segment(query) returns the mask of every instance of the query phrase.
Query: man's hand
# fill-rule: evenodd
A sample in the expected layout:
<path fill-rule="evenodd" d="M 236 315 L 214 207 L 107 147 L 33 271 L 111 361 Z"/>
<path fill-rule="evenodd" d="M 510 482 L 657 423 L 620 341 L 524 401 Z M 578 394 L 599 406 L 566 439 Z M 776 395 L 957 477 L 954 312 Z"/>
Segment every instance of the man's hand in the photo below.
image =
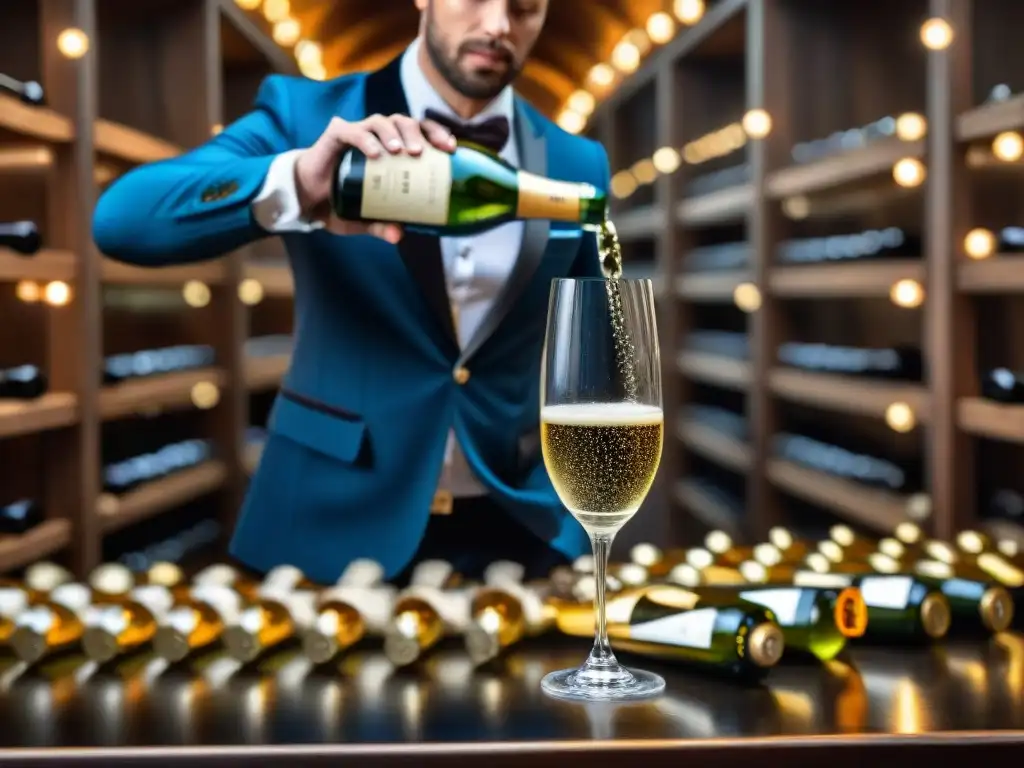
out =
<path fill-rule="evenodd" d="M 419 155 L 427 142 L 444 151 L 453 152 L 457 143 L 449 131 L 431 120 L 420 122 L 403 115 L 373 115 L 357 122 L 348 122 L 337 117 L 333 118 L 318 140 L 300 155 L 295 167 L 295 183 L 303 213 L 308 217 L 322 220 L 327 223 L 329 231 L 339 234 L 371 234 L 395 244 L 402 237 L 401 227 L 391 224 L 343 221 L 333 217 L 329 205 L 329 192 L 335 167 L 340 156 L 349 147 L 359 148 L 368 158 L 375 158 L 384 153 Z"/>

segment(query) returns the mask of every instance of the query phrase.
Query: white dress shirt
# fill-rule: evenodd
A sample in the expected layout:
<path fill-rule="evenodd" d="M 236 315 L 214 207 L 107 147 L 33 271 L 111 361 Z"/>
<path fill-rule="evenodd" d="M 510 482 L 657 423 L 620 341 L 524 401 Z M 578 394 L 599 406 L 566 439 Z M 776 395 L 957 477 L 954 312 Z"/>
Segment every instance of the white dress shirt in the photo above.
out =
<path fill-rule="evenodd" d="M 490 309 L 511 273 L 521 247 L 524 227 L 522 222 L 510 222 L 475 236 L 441 238 L 441 247 L 448 294 L 452 305 L 459 345 L 464 347 L 472 337 Z M 272 162 L 263 187 L 253 202 L 253 214 L 259 224 L 271 232 L 308 232 L 322 227 L 323 223 L 303 220 L 294 181 L 294 167 L 300 153 L 300 149 L 282 153 Z M 423 119 L 428 108 L 460 119 L 429 83 L 418 62 L 419 42 L 418 38 L 404 53 L 401 62 L 401 80 L 412 118 Z M 485 495 L 486 490 L 472 472 L 452 431 L 449 435 L 444 467 L 437 487 L 457 497 Z M 506 87 L 485 109 L 470 121 L 474 123 L 498 116 L 506 117 L 513 130 L 500 156 L 515 167 L 519 165 L 518 149 L 514 137 L 514 95 L 511 87 Z"/>

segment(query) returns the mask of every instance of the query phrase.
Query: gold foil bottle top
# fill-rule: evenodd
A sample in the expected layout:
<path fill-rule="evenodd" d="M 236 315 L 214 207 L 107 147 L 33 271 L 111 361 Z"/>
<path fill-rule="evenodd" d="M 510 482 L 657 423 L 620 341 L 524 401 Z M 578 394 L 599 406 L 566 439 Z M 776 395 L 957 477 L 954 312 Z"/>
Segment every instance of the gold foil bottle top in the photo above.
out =
<path fill-rule="evenodd" d="M 989 630 L 995 633 L 1001 632 L 1009 628 L 1014 618 L 1014 604 L 1011 596 L 1007 590 L 1000 586 L 992 586 L 985 591 L 979 603 L 979 612 L 983 625 Z"/>
<path fill-rule="evenodd" d="M 922 626 L 926 634 L 933 639 L 943 638 L 948 632 L 951 624 L 951 613 L 948 601 L 941 593 L 932 593 L 927 595 L 921 603 L 920 614 Z"/>
<path fill-rule="evenodd" d="M 783 654 L 785 644 L 782 631 L 775 623 L 762 623 L 755 627 L 749 635 L 748 644 L 748 658 L 759 667 L 771 667 L 778 663 Z"/>

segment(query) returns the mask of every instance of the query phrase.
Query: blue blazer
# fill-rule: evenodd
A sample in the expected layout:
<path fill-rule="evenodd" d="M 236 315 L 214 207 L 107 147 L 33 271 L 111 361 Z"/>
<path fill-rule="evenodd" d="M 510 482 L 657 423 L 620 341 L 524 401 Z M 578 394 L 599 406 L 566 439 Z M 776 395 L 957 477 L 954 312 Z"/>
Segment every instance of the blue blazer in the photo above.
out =
<path fill-rule="evenodd" d="M 438 239 L 408 233 L 397 247 L 370 236 L 338 236 L 322 232 L 283 235 L 295 283 L 295 342 L 292 360 L 268 422 L 269 437 L 231 542 L 231 554 L 259 571 L 292 563 L 317 582 L 332 583 L 354 557 L 374 557 L 392 577 L 410 562 L 424 534 L 443 461 L 448 432 L 453 426 L 474 472 L 498 503 L 551 547 L 573 559 L 588 550 L 586 535 L 554 494 L 539 451 L 539 372 L 551 278 L 600 275 L 595 236 L 574 225 L 530 220 L 510 280 L 476 337 L 461 350 L 455 340 Z M 136 168 L 118 179 L 100 198 L 94 214 L 94 239 L 104 255 L 127 263 L 151 267 L 209 260 L 267 236 L 249 210 L 277 153 L 312 145 L 334 115 L 355 122 L 370 114 L 409 113 L 396 60 L 382 69 L 325 82 L 275 75 L 263 81 L 253 110 L 203 145 L 179 157 Z M 600 144 L 566 133 L 517 96 L 514 126 L 523 168 L 536 174 L 608 188 L 608 158 Z M 462 384 L 453 373 L 462 366 L 471 374 Z"/>

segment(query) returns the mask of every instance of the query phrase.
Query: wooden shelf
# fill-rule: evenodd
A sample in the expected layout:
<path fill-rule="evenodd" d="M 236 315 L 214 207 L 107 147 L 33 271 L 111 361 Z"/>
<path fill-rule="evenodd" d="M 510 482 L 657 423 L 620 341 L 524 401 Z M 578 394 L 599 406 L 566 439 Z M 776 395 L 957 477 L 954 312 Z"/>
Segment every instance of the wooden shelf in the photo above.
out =
<path fill-rule="evenodd" d="M 0 535 L 0 572 L 16 570 L 47 557 L 69 545 L 71 536 L 71 525 L 67 519 L 54 519 L 45 521 L 24 534 L 18 535 Z"/>
<path fill-rule="evenodd" d="M 809 469 L 787 461 L 772 459 L 767 464 L 767 476 L 773 484 L 792 495 L 830 510 L 850 521 L 889 535 L 896 525 L 906 519 L 907 497 L 889 492 L 875 489 Z"/>
<path fill-rule="evenodd" d="M 222 388 L 227 381 L 224 372 L 217 368 L 202 368 L 128 381 L 117 385 L 104 387 L 100 393 L 100 413 L 103 420 L 113 420 L 151 412 L 194 407 L 191 397 L 193 387 L 202 382 L 210 382 Z"/>
<path fill-rule="evenodd" d="M 211 460 L 192 468 L 178 472 L 165 478 L 153 481 L 119 497 L 105 495 L 101 497 L 98 507 L 104 533 L 109 533 L 183 505 L 200 498 L 221 488 L 227 476 L 227 466 L 221 461 Z"/>
<path fill-rule="evenodd" d="M 279 386 L 290 365 L 290 355 L 273 355 L 271 356 L 249 356 L 246 360 L 245 378 L 247 387 L 250 391 L 261 391 L 275 388 Z"/>
<path fill-rule="evenodd" d="M 656 236 L 658 232 L 666 226 L 667 222 L 665 211 L 654 206 L 643 206 L 629 210 L 615 213 L 613 219 L 620 242 L 629 242 L 640 240 L 649 239 Z"/>
<path fill-rule="evenodd" d="M 44 107 L 35 107 L 24 104 L 17 98 L 4 94 L 0 94 L 0 130 L 9 132 L 19 137 L 56 143 L 67 143 L 72 141 L 75 135 L 75 127 L 71 120 L 51 109 Z"/>
<path fill-rule="evenodd" d="M 772 198 L 779 199 L 818 192 L 845 184 L 869 179 L 875 176 L 890 173 L 893 166 L 900 159 L 909 157 L 920 158 L 924 155 L 925 147 L 923 141 L 905 142 L 894 138 L 879 141 L 861 149 L 852 150 L 816 161 L 783 169 L 770 174 L 766 181 L 767 194 Z"/>
<path fill-rule="evenodd" d="M 752 185 L 746 184 L 720 190 L 702 195 L 683 199 L 677 206 L 677 219 L 681 224 L 692 227 L 707 226 L 742 220 L 748 213 L 754 201 L 754 191 Z"/>
<path fill-rule="evenodd" d="M 677 434 L 681 441 L 692 451 L 723 466 L 740 473 L 748 472 L 752 464 L 751 452 L 748 445 L 728 435 L 696 421 L 681 419 L 677 427 Z"/>
<path fill-rule="evenodd" d="M 959 289 L 965 293 L 976 294 L 999 294 L 1004 295 L 1024 292 L 1024 256 L 1016 254 L 996 255 L 982 260 L 964 260 L 958 266 L 957 277 Z"/>
<path fill-rule="evenodd" d="M 182 154 L 183 149 L 171 143 L 132 128 L 99 118 L 94 125 L 94 139 L 96 151 L 131 163 L 139 164 L 164 160 Z"/>
<path fill-rule="evenodd" d="M 102 270 L 102 278 L 105 283 L 125 285 L 180 286 L 193 279 L 211 285 L 223 284 L 226 276 L 226 265 L 221 260 L 191 264 L 184 266 L 168 266 L 157 268 L 141 268 L 104 258 Z"/>
<path fill-rule="evenodd" d="M 918 259 L 900 259 L 873 262 L 845 263 L 799 266 L 777 266 L 772 269 L 770 275 L 770 288 L 775 296 L 789 299 L 806 298 L 867 298 L 887 296 L 894 283 L 904 279 L 912 279 L 922 284 L 925 279 L 925 265 Z"/>
<path fill-rule="evenodd" d="M 957 404 L 957 415 L 959 427 L 967 433 L 980 437 L 1016 443 L 1024 443 L 1024 406 L 1007 405 L 980 398 L 961 398 Z"/>
<path fill-rule="evenodd" d="M 990 138 L 1003 131 L 1019 130 L 1024 128 L 1024 95 L 1016 95 L 1005 101 L 976 107 L 960 115 L 956 120 L 956 136 L 959 141 L 964 142 Z"/>
<path fill-rule="evenodd" d="M 276 266 L 247 264 L 244 269 L 245 278 L 257 280 L 263 287 L 264 295 L 268 297 L 292 297 L 294 293 L 294 284 L 293 275 L 290 268 L 287 264 Z"/>
<path fill-rule="evenodd" d="M 12 251 L 0 247 L 0 282 L 17 282 L 23 280 L 49 281 L 58 280 L 69 282 L 74 280 L 76 271 L 76 257 L 74 253 L 62 250 L 45 249 L 29 257 L 22 256 Z"/>
<path fill-rule="evenodd" d="M 735 538 L 739 538 L 741 534 L 740 527 L 732 511 L 705 492 L 698 484 L 685 479 L 678 482 L 674 489 L 674 496 L 678 504 L 686 508 L 701 522 L 708 527 L 717 530 L 721 530 Z"/>
<path fill-rule="evenodd" d="M 708 302 L 731 301 L 735 290 L 739 285 L 750 282 L 752 278 L 751 273 L 744 271 L 731 271 L 727 272 L 718 272 L 683 274 L 675 279 L 675 292 L 677 296 L 695 302 Z"/>
<path fill-rule="evenodd" d="M 747 361 L 697 352 L 683 351 L 677 355 L 677 365 L 680 372 L 693 380 L 743 392 L 750 387 L 752 378 L 751 367 Z"/>
<path fill-rule="evenodd" d="M 73 425 L 78 420 L 76 396 L 69 393 L 51 393 L 34 400 L 0 400 L 0 438 L 5 438 L 63 428 Z"/>
<path fill-rule="evenodd" d="M 180 286 L 191 280 L 198 280 L 213 285 L 223 283 L 225 276 L 225 264 L 219 260 L 182 266 L 172 266 L 156 268 L 137 267 L 109 259 L 102 259 L 102 278 L 105 283 L 129 285 L 153 285 Z M 75 282 L 77 274 L 77 256 L 70 251 L 45 249 L 30 257 L 25 257 L 6 249 L 0 248 L 0 282 L 17 282 L 22 280 Z M 276 295 L 291 295 L 290 291 L 275 287 Z M 275 281 L 279 287 L 284 281 L 278 277 Z M 274 270 L 266 269 L 266 273 L 271 274 Z"/>
<path fill-rule="evenodd" d="M 928 391 L 923 386 L 907 383 L 809 372 L 785 367 L 778 367 L 771 370 L 769 377 L 769 391 L 783 400 L 834 412 L 878 418 L 884 418 L 887 408 L 894 403 L 904 403 L 910 406 L 919 422 L 927 422 L 929 407 Z"/>

